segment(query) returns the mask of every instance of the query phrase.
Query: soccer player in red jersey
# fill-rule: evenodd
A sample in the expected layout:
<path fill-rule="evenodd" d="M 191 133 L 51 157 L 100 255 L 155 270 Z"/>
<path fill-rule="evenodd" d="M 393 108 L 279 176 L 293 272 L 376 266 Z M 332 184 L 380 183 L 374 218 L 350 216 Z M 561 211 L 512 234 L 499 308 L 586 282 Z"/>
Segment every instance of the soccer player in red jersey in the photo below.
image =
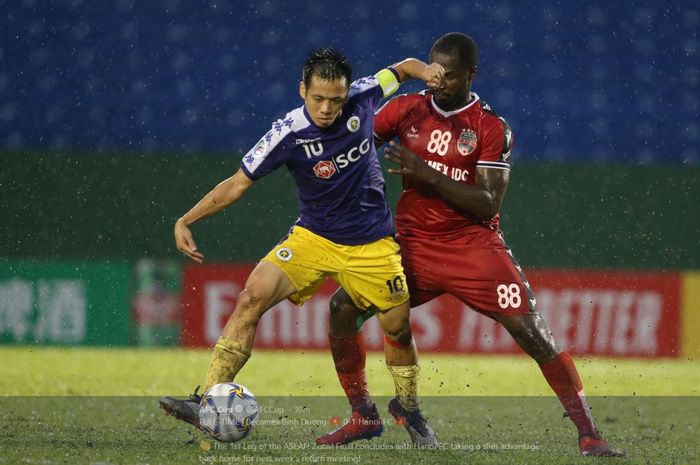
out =
<path fill-rule="evenodd" d="M 509 124 L 471 90 L 477 67 L 477 46 L 471 38 L 461 33 L 449 33 L 437 40 L 430 51 L 430 61 L 444 67 L 444 79 L 441 85 L 430 91 L 395 97 L 380 109 L 375 118 L 375 138 L 383 142 L 398 138 L 401 144 L 391 142 L 385 151 L 385 157 L 399 166 L 388 171 L 403 176 L 404 189 L 398 203 L 395 222 L 413 308 L 445 293 L 453 295 L 475 310 L 502 324 L 524 351 L 534 359 L 578 430 L 580 454 L 586 456 L 619 456 L 625 453 L 609 447 L 594 423 L 579 376 L 570 355 L 559 347 L 542 316 L 536 311 L 536 301 L 526 277 L 504 241 L 499 225 L 499 212 L 509 180 L 511 151 L 513 138 Z M 359 328 L 364 318 L 341 288 L 332 298 L 329 339 L 338 377 L 353 409 L 353 421 L 317 439 L 318 444 L 345 444 L 363 435 L 362 415 L 375 409 L 368 392 L 364 371 L 365 351 Z M 412 434 L 410 416 L 404 425 Z"/>

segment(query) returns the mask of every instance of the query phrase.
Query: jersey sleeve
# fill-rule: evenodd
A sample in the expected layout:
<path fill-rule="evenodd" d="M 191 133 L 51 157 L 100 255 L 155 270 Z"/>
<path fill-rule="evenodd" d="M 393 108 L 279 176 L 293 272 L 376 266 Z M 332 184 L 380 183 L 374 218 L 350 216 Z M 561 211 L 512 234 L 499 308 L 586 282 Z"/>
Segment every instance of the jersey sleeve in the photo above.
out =
<path fill-rule="evenodd" d="M 481 167 L 510 170 L 510 159 L 513 143 L 513 136 L 509 125 L 504 118 L 498 116 L 490 128 L 486 132 L 484 138 L 480 156 L 476 166 Z"/>
<path fill-rule="evenodd" d="M 399 87 L 399 77 L 397 72 L 392 68 L 385 68 L 374 75 L 361 78 L 353 82 L 350 87 L 349 98 L 359 98 L 368 100 L 373 110 L 376 111 L 383 99 L 393 94 Z"/>
<path fill-rule="evenodd" d="M 401 112 L 400 110 L 401 102 L 400 96 L 390 100 L 379 109 L 375 115 L 374 132 L 375 138 L 384 141 L 388 141 L 397 135 Z"/>
<path fill-rule="evenodd" d="M 270 173 L 286 162 L 290 154 L 285 148 L 285 144 L 286 134 L 281 134 L 276 128 L 283 124 L 284 120 L 278 120 L 266 134 L 243 156 L 241 168 L 248 177 L 253 180 L 257 180 Z"/>
<path fill-rule="evenodd" d="M 369 104 L 374 112 L 379 105 L 383 97 L 383 91 L 378 80 L 377 80 L 376 76 L 366 76 L 355 81 L 351 84 L 348 98 L 360 99 L 358 101 L 363 100 Z"/>

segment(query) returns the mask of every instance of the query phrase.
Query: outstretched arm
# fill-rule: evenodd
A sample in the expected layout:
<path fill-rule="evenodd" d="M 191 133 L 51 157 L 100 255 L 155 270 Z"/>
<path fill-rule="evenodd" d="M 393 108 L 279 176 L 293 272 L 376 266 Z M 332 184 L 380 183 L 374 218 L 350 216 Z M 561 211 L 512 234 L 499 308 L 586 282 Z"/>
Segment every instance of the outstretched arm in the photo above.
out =
<path fill-rule="evenodd" d="M 220 183 L 200 200 L 197 204 L 184 215 L 176 221 L 174 231 L 176 244 L 178 249 L 196 262 L 201 263 L 204 257 L 202 253 L 198 251 L 189 226 L 199 220 L 217 213 L 238 200 L 254 182 L 245 175 L 243 171 L 239 169 L 234 175 Z"/>
<path fill-rule="evenodd" d="M 399 82 L 403 82 L 409 79 L 420 79 L 424 81 L 428 87 L 432 88 L 437 86 L 444 78 L 444 70 L 443 66 L 437 63 L 433 63 L 429 65 L 415 58 L 408 58 L 391 66 L 398 74 L 398 78 Z"/>
<path fill-rule="evenodd" d="M 443 198 L 461 212 L 486 220 L 490 219 L 498 213 L 505 194 L 509 179 L 509 170 L 477 167 L 474 185 L 468 185 L 455 181 L 446 175 L 432 168 L 422 159 L 412 152 L 392 141 L 385 149 L 385 158 L 400 165 L 398 168 L 389 168 L 389 173 L 402 175 L 422 183 L 429 185 Z"/>

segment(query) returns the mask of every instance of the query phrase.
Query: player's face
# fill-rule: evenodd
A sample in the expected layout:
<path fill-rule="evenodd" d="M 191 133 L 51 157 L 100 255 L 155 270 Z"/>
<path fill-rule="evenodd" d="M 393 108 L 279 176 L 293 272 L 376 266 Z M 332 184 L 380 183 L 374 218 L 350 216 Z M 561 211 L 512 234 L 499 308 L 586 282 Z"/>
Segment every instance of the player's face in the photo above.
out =
<path fill-rule="evenodd" d="M 300 95 L 304 100 L 307 111 L 316 125 L 322 128 L 329 127 L 338 118 L 347 99 L 349 90 L 349 84 L 345 78 L 330 81 L 322 79 L 313 74 L 308 89 L 302 80 L 300 84 Z"/>
<path fill-rule="evenodd" d="M 458 54 L 447 54 L 438 52 L 431 55 L 431 62 L 439 63 L 445 70 L 443 83 L 433 90 L 434 99 L 440 108 L 446 111 L 450 111 L 455 110 L 464 106 L 469 102 L 470 96 L 470 87 L 474 77 L 475 71 L 469 69 L 461 63 Z"/>

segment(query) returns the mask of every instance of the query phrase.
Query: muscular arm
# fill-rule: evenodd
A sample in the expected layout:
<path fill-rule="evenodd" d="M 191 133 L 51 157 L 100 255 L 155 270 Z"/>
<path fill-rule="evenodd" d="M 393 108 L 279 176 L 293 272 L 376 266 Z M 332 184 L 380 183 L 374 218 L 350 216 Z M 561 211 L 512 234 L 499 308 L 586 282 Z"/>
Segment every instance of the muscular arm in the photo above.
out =
<path fill-rule="evenodd" d="M 220 183 L 206 195 L 193 207 L 175 223 L 174 231 L 177 248 L 182 252 L 197 262 L 203 262 L 203 255 L 197 251 L 197 247 L 193 239 L 189 226 L 199 220 L 217 213 L 240 199 L 243 195 L 252 185 L 254 181 L 247 177 L 243 171 L 239 169 L 234 175 Z"/>
<path fill-rule="evenodd" d="M 404 82 L 409 79 L 421 79 L 431 88 L 438 85 L 444 77 L 444 68 L 439 63 L 433 63 L 429 65 L 415 58 L 408 58 L 391 66 L 399 75 L 399 82 Z"/>
<path fill-rule="evenodd" d="M 401 146 L 392 142 L 385 150 L 385 158 L 400 165 L 400 168 L 394 168 L 387 170 L 393 174 L 400 174 L 422 183 L 429 185 L 443 198 L 461 212 L 486 220 L 491 218 L 498 213 L 504 197 L 509 180 L 509 171 L 505 170 L 489 168 L 477 168 L 474 185 L 467 185 L 453 180 L 444 174 L 432 168 L 418 156 Z"/>

